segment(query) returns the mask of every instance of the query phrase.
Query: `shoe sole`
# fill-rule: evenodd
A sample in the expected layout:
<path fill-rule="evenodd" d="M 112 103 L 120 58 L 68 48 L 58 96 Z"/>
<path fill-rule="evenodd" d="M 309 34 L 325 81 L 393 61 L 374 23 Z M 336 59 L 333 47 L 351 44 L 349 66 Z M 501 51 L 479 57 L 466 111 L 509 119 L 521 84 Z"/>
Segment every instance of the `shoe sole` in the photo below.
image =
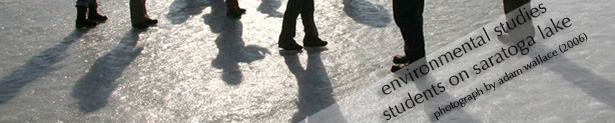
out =
<path fill-rule="evenodd" d="M 288 48 L 282 48 L 283 50 L 290 51 L 302 50 L 304 48 L 292 48 L 294 49 Z"/>
<path fill-rule="evenodd" d="M 76 27 L 77 29 L 86 28 L 92 28 L 96 27 L 96 25 L 90 26 L 81 25 L 77 25 Z"/>
<path fill-rule="evenodd" d="M 399 57 L 398 58 L 399 54 L 398 56 L 394 56 L 393 59 L 393 63 L 398 64 L 407 64 L 409 61 L 407 59 L 403 59 Z"/>

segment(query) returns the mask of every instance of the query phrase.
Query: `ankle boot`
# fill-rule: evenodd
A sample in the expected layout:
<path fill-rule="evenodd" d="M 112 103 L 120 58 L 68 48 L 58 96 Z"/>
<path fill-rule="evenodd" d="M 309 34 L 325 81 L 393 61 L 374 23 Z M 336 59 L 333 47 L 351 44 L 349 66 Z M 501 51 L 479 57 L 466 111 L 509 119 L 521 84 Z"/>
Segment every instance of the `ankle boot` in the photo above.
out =
<path fill-rule="evenodd" d="M 320 38 L 310 39 L 305 38 L 304 41 L 304 46 L 309 47 L 323 47 L 327 45 L 328 43 L 328 42 L 321 39 Z"/>
<path fill-rule="evenodd" d="M 133 27 L 134 28 L 143 30 L 144 29 L 148 28 L 150 26 L 144 22 L 140 22 L 142 23 L 134 24 L 132 25 Z"/>
<path fill-rule="evenodd" d="M 85 27 L 87 28 L 91 28 L 96 26 L 96 23 L 94 22 L 92 22 L 86 19 L 86 15 L 87 9 L 88 8 L 84 7 L 77 6 L 77 13 L 76 24 L 76 28 L 81 28 Z"/>
<path fill-rule="evenodd" d="M 152 26 L 157 24 L 158 22 L 159 21 L 155 19 L 145 18 L 144 24 L 145 23 L 147 25 Z"/>
<path fill-rule="evenodd" d="M 302 46 L 298 44 L 292 39 L 281 39 L 278 43 L 278 47 L 283 49 L 284 50 L 301 50 L 303 47 Z"/>
<path fill-rule="evenodd" d="M 404 55 L 397 55 L 393 57 L 393 63 L 398 64 L 407 64 L 409 62 L 408 58 Z"/>
<path fill-rule="evenodd" d="M 97 6 L 98 8 L 96 1 L 93 2 L 88 5 L 89 12 L 88 13 L 88 20 L 98 22 L 105 22 L 108 18 L 105 16 L 100 15 L 97 11 Z"/>

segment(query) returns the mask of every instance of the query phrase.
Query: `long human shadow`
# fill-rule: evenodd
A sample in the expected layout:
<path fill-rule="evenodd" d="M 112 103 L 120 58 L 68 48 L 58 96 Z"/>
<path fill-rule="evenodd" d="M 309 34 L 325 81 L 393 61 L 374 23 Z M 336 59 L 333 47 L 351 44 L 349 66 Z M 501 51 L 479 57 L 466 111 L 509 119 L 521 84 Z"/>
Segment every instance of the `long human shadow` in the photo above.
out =
<path fill-rule="evenodd" d="M 14 71 L 0 79 L 0 105 L 11 99 L 17 96 L 20 91 L 22 87 L 41 77 L 45 76 L 51 72 L 60 69 L 53 66 L 57 63 L 63 60 L 70 55 L 65 52 L 70 46 L 79 39 L 90 30 L 88 29 L 75 29 L 69 35 L 65 37 L 61 43 L 54 46 L 42 52 L 31 58 L 23 65 L 17 68 Z"/>
<path fill-rule="evenodd" d="M 165 17 L 173 24 L 180 24 L 185 22 L 192 16 L 202 13 L 202 10 L 211 5 L 209 0 L 176 0 L 169 6 L 169 10 Z"/>
<path fill-rule="evenodd" d="M 535 37 L 535 33 L 533 21 L 528 19 L 527 20 L 527 21 L 522 24 L 517 24 L 517 17 L 520 15 L 518 9 L 516 12 L 515 9 L 518 8 L 526 8 L 531 9 L 531 3 L 529 3 L 529 0 L 504 0 L 503 2 L 504 4 L 506 21 L 509 23 L 509 27 L 508 25 L 504 26 L 506 30 L 510 27 L 514 28 L 501 36 L 498 36 L 499 41 L 500 41 L 505 44 L 510 45 L 514 45 L 519 41 L 526 38 L 528 36 L 530 36 Z M 512 19 L 516 22 L 512 22 L 511 20 Z"/>
<path fill-rule="evenodd" d="M 610 106 L 611 108 L 615 108 L 615 84 L 609 80 L 593 73 L 588 69 L 578 65 L 573 62 L 569 59 L 563 56 L 559 56 L 553 59 L 557 60 L 556 64 L 551 61 L 546 61 L 542 66 L 548 69 L 553 72 L 558 74 L 565 79 L 572 83 L 586 93 L 599 101 Z M 510 32 L 508 38 L 499 38 L 504 44 L 509 45 L 514 45 L 518 42 L 524 39 L 528 36 L 533 36 L 536 40 L 535 31 L 536 33 L 532 20 L 529 20 L 529 22 L 522 25 L 523 28 L 516 29 Z M 530 49 L 554 49 L 543 44 L 538 40 Z M 516 17 L 517 14 L 508 14 L 506 16 L 507 20 Z M 566 54 L 574 53 L 576 49 L 570 49 Z M 522 7 L 531 8 L 530 2 L 526 4 Z M 536 57 L 534 56 L 525 55 L 531 58 Z M 562 53 L 558 51 L 559 55 L 564 55 Z"/>
<path fill-rule="evenodd" d="M 250 63 L 257 60 L 263 59 L 269 52 L 266 48 L 261 47 L 254 45 L 250 45 L 246 46 L 242 38 L 242 34 L 243 30 L 242 23 L 238 19 L 226 17 L 224 13 L 226 9 L 222 0 L 213 0 L 212 3 L 216 2 L 212 8 L 212 13 L 205 16 L 206 20 L 206 24 L 208 24 L 214 33 L 220 33 L 215 41 L 216 45 L 219 50 L 217 57 L 212 61 L 212 67 L 224 70 L 221 79 L 230 85 L 235 85 L 239 84 L 243 81 L 243 77 L 242 72 L 240 68 L 239 63 Z"/>
<path fill-rule="evenodd" d="M 459 99 L 452 96 L 446 91 L 450 91 L 448 89 L 438 94 L 433 94 L 436 97 L 424 102 L 424 106 L 423 109 L 430 121 L 434 123 L 440 120 L 436 119 L 433 113 L 438 111 L 438 107 L 444 107 L 450 102 L 455 101 Z M 454 109 L 449 112 L 441 115 L 440 119 L 445 118 L 449 118 L 446 120 L 453 120 L 451 121 L 457 120 L 470 123 L 474 123 L 481 122 L 475 118 L 469 113 L 464 110 L 463 111 L 463 107 L 459 107 L 459 109 Z M 435 78 L 431 74 L 427 74 L 419 77 L 414 83 L 418 90 L 431 90 L 432 85 L 437 85 L 438 83 Z M 426 58 L 424 57 L 414 62 L 411 66 L 415 66 L 420 65 L 427 64 Z M 470 101 L 465 104 L 474 103 Z"/>
<path fill-rule="evenodd" d="M 268 14 L 268 17 L 283 17 L 283 13 L 282 13 L 276 10 L 280 8 L 282 3 L 281 0 L 263 0 L 257 9 L 257 11 L 258 11 L 262 13 Z"/>
<path fill-rule="evenodd" d="M 99 110 L 107 104 L 107 99 L 117 86 L 115 81 L 122 76 L 122 73 L 127 66 L 139 55 L 143 48 L 142 47 L 134 49 L 139 39 L 139 34 L 143 31 L 133 29 L 128 32 L 125 35 L 114 49 L 100 58 L 96 60 L 85 75 L 77 81 L 76 85 L 73 87 L 72 96 L 78 100 L 78 110 L 84 113 L 90 113 Z"/>
<path fill-rule="evenodd" d="M 369 2 L 365 0 L 343 0 L 344 8 L 344 12 L 351 18 L 356 22 L 362 24 L 374 27 L 383 28 L 381 27 L 385 27 L 392 21 L 391 16 L 387 10 L 381 5 L 376 5 Z"/>
<path fill-rule="evenodd" d="M 329 119 L 320 119 L 321 117 L 317 119 L 309 119 L 309 117 L 322 110 L 336 103 L 336 102 L 332 95 L 333 89 L 325 67 L 321 59 L 321 55 L 322 49 L 306 49 L 308 53 L 307 69 L 303 69 L 299 60 L 297 53 L 281 54 L 284 58 L 286 64 L 288 68 L 295 77 L 299 88 L 298 95 L 298 102 L 296 102 L 299 111 L 293 115 L 292 122 L 294 123 L 302 121 L 318 123 L 325 122 L 347 122 L 342 115 L 338 107 L 334 107 L 333 114 L 327 114 L 326 118 L 331 118 Z"/>
<path fill-rule="evenodd" d="M 217 33 L 221 33 L 226 30 L 225 29 L 225 22 L 228 21 L 232 21 L 226 16 L 225 15 L 227 9 L 226 8 L 226 3 L 222 0 L 209 0 L 210 2 L 211 8 L 211 12 L 203 15 L 202 17 L 205 24 L 207 24 L 212 32 Z"/>

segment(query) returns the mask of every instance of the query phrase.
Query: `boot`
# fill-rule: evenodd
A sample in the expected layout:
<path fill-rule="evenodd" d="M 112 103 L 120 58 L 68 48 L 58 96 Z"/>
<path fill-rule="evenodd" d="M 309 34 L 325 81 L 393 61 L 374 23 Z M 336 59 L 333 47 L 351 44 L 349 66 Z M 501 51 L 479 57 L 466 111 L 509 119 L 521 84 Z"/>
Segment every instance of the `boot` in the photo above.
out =
<path fill-rule="evenodd" d="M 327 45 L 329 43 L 318 38 L 316 38 L 311 40 L 310 39 L 304 40 L 304 46 L 307 47 L 322 47 Z"/>
<path fill-rule="evenodd" d="M 278 45 L 279 48 L 283 48 L 283 50 L 301 50 L 303 47 L 298 44 L 293 40 L 292 39 L 289 41 L 280 41 Z"/>
<path fill-rule="evenodd" d="M 402 69 L 408 65 L 409 64 L 396 64 L 392 65 L 392 66 L 390 70 L 392 73 L 393 71 L 393 73 L 398 71 Z"/>
<path fill-rule="evenodd" d="M 158 22 L 158 20 L 154 19 L 146 18 L 144 21 L 145 24 L 151 26 L 156 25 Z"/>
<path fill-rule="evenodd" d="M 409 62 L 408 58 L 404 55 L 397 55 L 393 57 L 393 63 L 398 64 L 402 64 L 407 63 Z"/>
<path fill-rule="evenodd" d="M 227 16 L 232 17 L 239 17 L 244 14 L 246 13 L 246 9 L 241 8 L 237 7 L 233 8 L 231 8 L 227 9 Z"/>
<path fill-rule="evenodd" d="M 101 23 L 106 21 L 108 18 L 105 16 L 100 15 L 97 11 L 97 6 L 98 8 L 96 1 L 93 2 L 88 5 L 89 12 L 88 13 L 88 20 Z"/>
<path fill-rule="evenodd" d="M 150 26 L 144 22 L 140 22 L 142 23 L 134 24 L 132 25 L 133 27 L 134 28 L 143 30 L 144 29 L 148 28 Z"/>
<path fill-rule="evenodd" d="M 245 15 L 246 10 L 244 9 L 239 9 L 237 10 L 227 10 L 226 16 L 227 14 L 227 16 L 237 18 L 243 15 L 244 13 Z"/>
<path fill-rule="evenodd" d="M 87 8 L 85 7 L 77 6 L 77 15 L 76 24 L 76 28 L 81 28 L 85 27 L 87 28 L 91 28 L 96 26 L 96 23 L 88 20 L 87 21 L 86 16 Z"/>
<path fill-rule="evenodd" d="M 240 8 L 238 10 L 239 13 L 244 14 L 246 13 L 246 9 Z"/>

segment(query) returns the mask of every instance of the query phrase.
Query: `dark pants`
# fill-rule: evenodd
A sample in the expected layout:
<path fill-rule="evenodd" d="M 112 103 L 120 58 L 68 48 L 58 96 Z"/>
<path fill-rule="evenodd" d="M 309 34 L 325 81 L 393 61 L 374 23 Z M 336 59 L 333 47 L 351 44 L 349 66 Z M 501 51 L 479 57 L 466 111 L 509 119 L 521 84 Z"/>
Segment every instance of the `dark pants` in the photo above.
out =
<path fill-rule="evenodd" d="M 503 0 L 504 7 L 505 13 L 508 13 L 517 8 L 522 6 L 522 5 L 526 4 L 530 2 L 530 0 Z"/>
<path fill-rule="evenodd" d="M 149 17 L 147 14 L 145 4 L 145 0 L 130 0 L 129 2 L 130 12 L 131 22 L 133 25 L 137 24 L 142 23 L 147 19 L 149 19 Z"/>
<path fill-rule="evenodd" d="M 303 22 L 305 34 L 304 41 L 310 41 L 317 40 L 318 36 L 318 32 L 315 25 L 314 18 L 314 0 L 289 0 L 283 18 L 282 30 L 280 35 L 279 44 L 285 44 L 292 40 L 295 35 L 296 25 L 296 20 L 300 14 Z"/>
<path fill-rule="evenodd" d="M 76 6 L 83 7 L 88 7 L 93 5 L 95 6 L 97 5 L 96 0 L 77 0 L 76 2 Z"/>
<path fill-rule="evenodd" d="M 227 11 L 238 11 L 239 9 L 238 1 L 236 0 L 226 0 Z"/>
<path fill-rule="evenodd" d="M 394 18 L 396 23 L 400 29 L 405 43 L 404 50 L 407 57 L 410 62 L 412 62 L 424 57 L 425 57 L 424 41 L 423 30 L 423 17 L 422 15 L 424 7 L 424 0 L 393 0 L 393 8 Z"/>

